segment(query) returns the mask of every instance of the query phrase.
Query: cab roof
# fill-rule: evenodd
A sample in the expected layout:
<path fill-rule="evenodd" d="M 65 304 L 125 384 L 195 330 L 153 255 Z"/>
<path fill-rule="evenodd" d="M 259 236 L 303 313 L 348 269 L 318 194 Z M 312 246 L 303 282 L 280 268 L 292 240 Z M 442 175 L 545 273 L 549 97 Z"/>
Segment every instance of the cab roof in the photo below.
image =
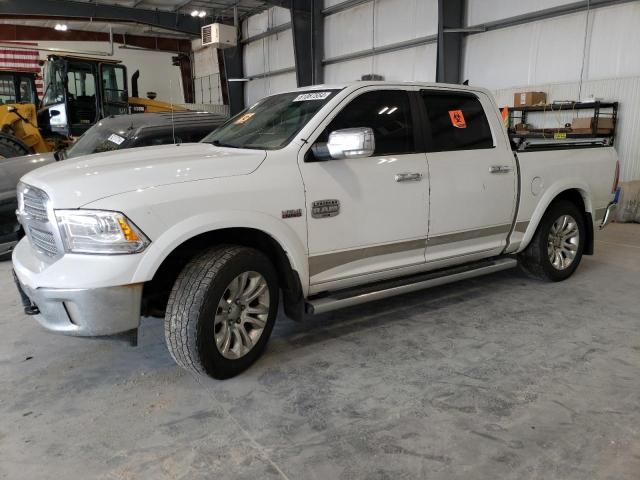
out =
<path fill-rule="evenodd" d="M 322 84 L 298 88 L 290 90 L 289 92 L 317 90 L 336 90 L 353 89 L 372 86 L 380 87 L 391 86 L 395 87 L 402 86 L 412 87 L 437 88 L 455 89 L 460 91 L 481 92 L 489 93 L 487 89 L 480 87 L 457 84 L 430 82 L 400 81 L 383 81 L 358 81 L 336 84 Z"/>

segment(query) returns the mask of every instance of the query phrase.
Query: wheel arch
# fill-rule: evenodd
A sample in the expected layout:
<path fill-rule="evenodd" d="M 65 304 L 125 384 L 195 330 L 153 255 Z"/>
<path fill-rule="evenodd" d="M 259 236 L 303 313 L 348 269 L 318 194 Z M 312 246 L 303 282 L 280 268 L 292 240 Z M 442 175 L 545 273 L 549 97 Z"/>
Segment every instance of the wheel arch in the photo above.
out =
<path fill-rule="evenodd" d="M 593 254 L 594 246 L 593 209 L 590 190 L 586 184 L 580 183 L 576 183 L 569 185 L 557 186 L 552 189 L 548 189 L 543 196 L 535 209 L 528 226 L 521 244 L 521 250 L 528 246 L 536 232 L 544 215 L 552 204 L 559 200 L 568 200 L 577 206 L 583 214 L 587 236 L 583 253 L 587 255 Z"/>
<path fill-rule="evenodd" d="M 307 268 L 302 259 L 300 249 L 291 246 L 292 239 L 285 240 L 262 228 L 255 226 L 233 226 L 227 225 L 209 229 L 198 229 L 190 232 L 178 241 L 174 241 L 169 247 L 165 246 L 161 255 L 145 255 L 150 258 L 155 257 L 155 261 L 141 262 L 135 277 L 145 279 L 145 292 L 143 296 L 143 311 L 150 314 L 158 313 L 165 307 L 169 292 L 178 274 L 189 261 L 200 252 L 215 245 L 240 245 L 255 248 L 269 257 L 278 272 L 278 276 L 283 295 L 285 313 L 291 318 L 300 319 L 304 311 L 305 279 Z"/>

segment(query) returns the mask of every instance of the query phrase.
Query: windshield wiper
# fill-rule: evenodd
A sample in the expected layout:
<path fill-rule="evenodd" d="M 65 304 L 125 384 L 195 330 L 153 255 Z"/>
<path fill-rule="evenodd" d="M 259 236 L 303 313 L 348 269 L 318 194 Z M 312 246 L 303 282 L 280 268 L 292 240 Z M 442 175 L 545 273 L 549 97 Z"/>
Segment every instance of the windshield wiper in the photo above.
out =
<path fill-rule="evenodd" d="M 213 140 L 211 143 L 215 146 L 233 148 L 242 148 L 240 147 L 235 145 L 227 144 L 223 143 L 218 140 Z"/>

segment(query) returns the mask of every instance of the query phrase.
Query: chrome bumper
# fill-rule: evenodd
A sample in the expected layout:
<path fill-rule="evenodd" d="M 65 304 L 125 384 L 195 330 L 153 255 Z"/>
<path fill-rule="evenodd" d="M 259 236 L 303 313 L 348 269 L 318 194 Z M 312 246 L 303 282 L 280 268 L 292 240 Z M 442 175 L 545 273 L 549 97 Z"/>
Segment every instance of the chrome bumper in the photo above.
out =
<path fill-rule="evenodd" d="M 606 227 L 611 221 L 615 212 L 617 206 L 617 202 L 611 202 L 607 207 L 602 221 L 598 229 L 602 229 Z"/>
<path fill-rule="evenodd" d="M 40 313 L 35 316 L 36 320 L 44 327 L 49 330 L 70 335 L 83 336 L 97 336 L 112 335 L 136 329 L 139 325 L 142 293 L 143 284 L 138 284 L 104 288 L 86 289 L 75 289 L 31 288 L 20 282 L 19 287 L 39 309 Z"/>

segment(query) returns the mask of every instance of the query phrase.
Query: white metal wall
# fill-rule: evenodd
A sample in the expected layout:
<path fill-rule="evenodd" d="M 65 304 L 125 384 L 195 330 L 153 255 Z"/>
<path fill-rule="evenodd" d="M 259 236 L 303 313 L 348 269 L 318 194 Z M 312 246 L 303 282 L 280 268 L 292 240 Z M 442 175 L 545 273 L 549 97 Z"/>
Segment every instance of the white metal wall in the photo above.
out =
<path fill-rule="evenodd" d="M 437 34 L 437 0 L 373 0 L 326 17 L 324 23 L 324 58 L 330 62 L 355 53 L 375 49 Z M 371 55 L 361 58 L 328 64 L 324 69 L 325 83 L 336 83 L 358 80 L 363 75 L 372 73 L 382 75 L 386 80 L 409 81 L 431 81 L 435 80 L 436 54 L 436 44 L 432 43 L 386 53 Z M 325 8 L 340 4 L 338 0 L 325 0 Z"/>
<path fill-rule="evenodd" d="M 371 0 L 371 1 L 326 17 L 324 23 L 324 59 L 330 62 L 324 69 L 324 83 L 339 83 L 361 79 L 362 75 L 376 73 L 388 80 L 407 81 L 431 81 L 435 80 L 436 56 L 436 43 L 415 46 L 388 53 L 369 54 L 360 58 L 336 62 L 342 57 L 379 48 L 437 34 L 437 0 Z M 267 95 L 296 87 L 295 73 L 289 70 L 295 67 L 292 33 L 291 29 L 245 44 L 244 59 L 245 76 L 251 78 L 245 89 L 245 104 L 250 104 Z M 243 37 L 247 38 L 261 34 L 269 29 L 290 22 L 289 10 L 278 8 L 273 8 L 249 18 L 243 22 Z M 325 0 L 325 8 L 340 4 L 344 0 Z M 286 72 L 278 75 L 263 75 L 282 70 Z"/>
<path fill-rule="evenodd" d="M 590 12 L 585 50 L 585 27 L 587 20 L 586 12 L 577 13 L 502 29 L 470 35 L 465 39 L 464 77 L 469 79 L 472 84 L 496 88 L 520 85 L 534 85 L 542 83 L 576 81 L 580 79 L 583 55 L 585 59 L 583 77 L 586 80 L 640 75 L 640 57 L 637 53 L 637 47 L 640 43 L 640 2 L 632 2 L 624 4 L 596 9 Z"/>
<path fill-rule="evenodd" d="M 217 49 L 212 47 L 202 47 L 200 39 L 192 40 L 193 60 L 194 94 L 196 103 L 210 105 L 210 104 L 221 105 L 223 104 L 222 92 L 220 79 L 219 64 L 217 54 Z"/>
<path fill-rule="evenodd" d="M 251 79 L 245 86 L 245 104 L 250 105 L 267 95 L 291 89 L 296 87 L 296 79 L 295 72 L 291 71 L 277 75 L 269 75 L 270 73 L 295 68 L 292 31 L 290 29 L 247 43 L 244 47 L 243 59 L 245 76 Z M 290 19 L 289 9 L 274 7 L 264 12 L 250 17 L 243 22 L 243 38 L 249 38 L 261 34 L 274 27 L 288 23 Z"/>
<path fill-rule="evenodd" d="M 470 26 L 487 23 L 507 18 L 513 17 L 568 4 L 575 3 L 575 0 L 472 0 L 468 0 L 467 5 L 466 24 Z"/>

